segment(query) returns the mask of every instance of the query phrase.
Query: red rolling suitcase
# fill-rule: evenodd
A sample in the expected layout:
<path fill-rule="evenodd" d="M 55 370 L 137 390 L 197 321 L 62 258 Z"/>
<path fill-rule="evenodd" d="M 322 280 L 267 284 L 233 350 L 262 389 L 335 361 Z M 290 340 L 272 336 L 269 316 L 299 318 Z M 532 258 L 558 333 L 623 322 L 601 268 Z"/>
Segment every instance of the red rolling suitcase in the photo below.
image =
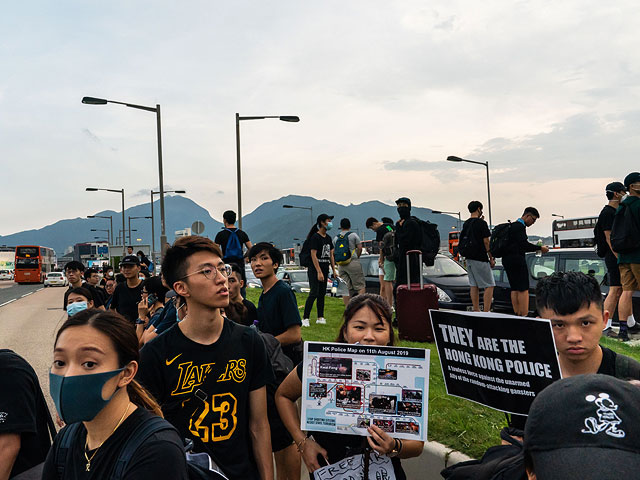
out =
<path fill-rule="evenodd" d="M 420 284 L 405 284 L 397 286 L 396 303 L 396 312 L 398 324 L 399 336 L 402 339 L 423 342 L 433 342 L 434 338 L 429 313 L 429 309 L 438 309 L 438 296 L 436 286 L 432 284 L 424 285 L 423 275 L 420 275 Z M 407 282 L 410 282 L 410 268 L 409 255 L 417 253 L 419 256 L 419 266 L 422 267 L 422 252 L 418 250 L 412 250 L 407 252 Z"/>

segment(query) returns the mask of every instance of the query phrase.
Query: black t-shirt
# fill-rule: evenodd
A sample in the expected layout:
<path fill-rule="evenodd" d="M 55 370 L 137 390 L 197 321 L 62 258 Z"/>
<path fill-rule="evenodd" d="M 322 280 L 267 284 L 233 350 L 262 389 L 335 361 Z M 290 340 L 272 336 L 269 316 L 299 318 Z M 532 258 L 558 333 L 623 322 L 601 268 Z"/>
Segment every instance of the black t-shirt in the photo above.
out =
<path fill-rule="evenodd" d="M 529 252 L 533 252 L 540 249 L 541 247 L 528 242 L 528 238 L 525 225 L 521 221 L 517 221 L 510 224 L 508 235 L 508 243 L 506 247 L 506 252 L 504 256 L 513 255 L 524 257 L 525 253 Z"/>
<path fill-rule="evenodd" d="M 295 295 L 289 286 L 281 280 L 278 280 L 267 292 L 263 292 L 260 297 L 257 310 L 258 318 L 258 328 L 262 332 L 277 336 L 283 333 L 292 326 L 298 325 L 302 325 L 300 314 Z M 284 353 L 292 359 L 296 357 L 295 351 L 295 345 L 287 345 L 282 347 Z"/>
<path fill-rule="evenodd" d="M 616 361 L 617 353 L 610 349 L 601 346 L 602 354 L 603 354 L 601 363 L 599 368 L 596 373 L 608 375 L 616 377 L 616 370 L 615 365 Z"/>
<path fill-rule="evenodd" d="M 331 261 L 331 251 L 335 248 L 329 235 L 325 235 L 324 237 L 318 233 L 314 233 L 309 240 L 309 250 L 316 250 L 316 254 L 320 268 L 323 271 L 328 272 Z M 312 262 L 310 269 L 315 269 L 314 265 Z"/>
<path fill-rule="evenodd" d="M 80 287 L 87 289 L 91 294 L 93 298 L 92 299 L 94 303 L 94 307 L 97 308 L 105 304 L 105 294 L 104 290 L 98 288 L 91 285 L 84 281 Z M 67 306 L 68 300 L 68 296 L 70 292 L 75 288 L 70 286 L 66 292 L 65 291 L 63 308 L 65 311 Z"/>
<path fill-rule="evenodd" d="M 384 237 L 387 233 L 395 231 L 394 230 L 394 226 L 391 224 L 387 223 L 383 223 L 382 225 L 375 230 L 376 236 L 376 242 L 382 242 Z"/>
<path fill-rule="evenodd" d="M 218 232 L 215 238 L 214 242 L 220 246 L 224 255 L 222 256 L 226 255 L 226 249 L 229 238 L 231 234 L 227 229 L 223 229 L 222 231 Z M 233 228 L 229 228 L 229 230 L 235 230 L 242 247 L 249 241 L 249 236 L 243 231 L 234 227 Z M 225 257 L 223 260 L 227 262 L 232 259 Z"/>
<path fill-rule="evenodd" d="M 334 464 L 347 457 L 362 453 L 364 448 L 369 446 L 366 436 L 339 434 L 315 431 L 308 434 L 313 436 L 315 441 L 327 451 L 328 460 L 330 464 Z M 394 469 L 396 480 L 402 480 L 406 479 L 406 475 L 403 469 L 399 457 L 391 458 Z M 303 364 L 299 363 L 296 368 L 297 377 L 302 381 L 303 368 Z"/>
<path fill-rule="evenodd" d="M 484 239 L 490 237 L 491 233 L 487 224 L 483 219 L 473 217 L 465 221 L 463 227 L 460 237 L 461 239 L 468 236 L 470 241 L 468 250 L 466 253 L 466 259 L 488 262 L 489 260 L 484 242 Z"/>
<path fill-rule="evenodd" d="M 124 282 L 117 285 L 113 294 L 110 308 L 115 310 L 129 320 L 133 324 L 138 317 L 138 309 L 137 304 L 141 301 L 142 287 L 142 282 L 141 280 L 137 287 L 131 288 Z"/>
<path fill-rule="evenodd" d="M 139 424 L 152 416 L 151 412 L 139 407 L 130 414 L 127 418 L 105 442 L 99 449 L 86 452 L 90 459 L 95 451 L 95 455 L 91 461 L 91 471 L 86 471 L 85 445 L 87 432 L 84 425 L 80 426 L 76 438 L 72 440 L 65 465 L 64 480 L 73 480 L 90 479 L 101 480 L 109 478 L 127 438 Z M 182 447 L 182 442 L 176 431 L 171 429 L 158 432 L 150 436 L 136 451 L 124 473 L 123 480 L 172 479 L 187 480 L 187 471 L 186 460 Z M 62 435 L 58 435 L 44 465 L 42 480 L 58 480 L 54 453 Z"/>
<path fill-rule="evenodd" d="M 599 215 L 597 223 L 600 228 L 602 232 L 612 230 L 613 223 L 616 211 L 614 207 L 607 205 L 605 205 Z M 606 249 L 607 253 L 612 253 L 607 242 Z"/>
<path fill-rule="evenodd" d="M 21 443 L 19 451 L 10 474 L 10 478 L 43 462 L 51 444 L 48 426 L 49 412 L 40 387 L 37 375 L 31 366 L 21 357 L 11 350 L 0 349 L 0 434 L 19 434 Z"/>
<path fill-rule="evenodd" d="M 257 390 L 273 380 L 273 373 L 263 342 L 255 330 L 235 323 L 225 318 L 220 338 L 212 345 L 205 345 L 192 341 L 183 334 L 179 323 L 147 344 L 141 350 L 140 365 L 137 378 L 153 395 L 161 405 L 165 418 L 179 430 L 181 436 L 194 440 L 194 452 L 207 452 L 231 479 L 258 479 L 259 475 L 254 458 L 249 428 L 250 406 L 249 397 L 251 391 Z"/>

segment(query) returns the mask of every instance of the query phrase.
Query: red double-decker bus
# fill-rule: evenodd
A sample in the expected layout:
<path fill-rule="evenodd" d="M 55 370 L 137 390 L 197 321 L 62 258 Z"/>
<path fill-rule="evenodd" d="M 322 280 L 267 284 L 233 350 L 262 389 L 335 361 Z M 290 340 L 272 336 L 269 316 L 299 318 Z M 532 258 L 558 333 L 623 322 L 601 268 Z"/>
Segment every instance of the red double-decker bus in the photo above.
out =
<path fill-rule="evenodd" d="M 51 248 L 45 247 L 25 245 L 16 247 L 14 279 L 15 283 L 43 283 L 47 273 L 51 272 L 55 261 L 55 256 L 54 252 Z"/>

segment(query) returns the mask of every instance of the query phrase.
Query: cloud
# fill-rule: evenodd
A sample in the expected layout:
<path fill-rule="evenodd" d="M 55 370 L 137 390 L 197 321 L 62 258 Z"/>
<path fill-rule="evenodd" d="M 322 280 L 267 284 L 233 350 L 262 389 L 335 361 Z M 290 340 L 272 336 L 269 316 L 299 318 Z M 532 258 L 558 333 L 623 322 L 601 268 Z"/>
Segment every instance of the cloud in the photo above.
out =
<path fill-rule="evenodd" d="M 383 161 L 382 164 L 385 170 L 414 171 L 435 171 L 442 170 L 444 166 L 440 161 L 428 161 L 416 159 L 401 159 L 396 161 Z"/>
<path fill-rule="evenodd" d="M 217 193 L 215 194 L 222 195 L 225 193 L 225 192 L 221 190 L 219 190 L 215 192 Z"/>

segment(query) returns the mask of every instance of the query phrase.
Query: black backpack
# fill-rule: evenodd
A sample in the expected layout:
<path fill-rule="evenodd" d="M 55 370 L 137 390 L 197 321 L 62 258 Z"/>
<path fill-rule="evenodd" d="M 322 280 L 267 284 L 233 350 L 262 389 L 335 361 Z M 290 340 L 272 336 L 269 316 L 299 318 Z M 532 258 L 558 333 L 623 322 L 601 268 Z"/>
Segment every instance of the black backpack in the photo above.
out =
<path fill-rule="evenodd" d="M 158 416 L 154 416 L 140 423 L 124 443 L 120 452 L 113 471 L 108 480 L 121 480 L 128 465 L 132 459 L 136 451 L 151 435 L 164 430 L 172 430 L 177 431 L 170 423 Z M 192 454 L 193 443 L 187 439 L 184 449 L 187 460 L 187 472 L 189 480 L 228 480 L 226 476 L 220 472 L 208 470 L 208 458 L 201 454 Z M 78 435 L 81 423 L 77 422 L 68 426 L 60 432 L 61 438 L 54 453 L 54 459 L 59 479 L 64 479 L 65 465 L 67 456 L 74 438 Z"/>
<path fill-rule="evenodd" d="M 458 250 L 459 254 L 465 257 L 472 253 L 475 246 L 475 239 L 472 233 L 472 229 L 471 222 L 475 221 L 473 218 L 466 221 L 463 227 L 459 237 Z"/>
<path fill-rule="evenodd" d="M 420 250 L 422 251 L 423 263 L 427 266 L 433 266 L 435 259 L 440 247 L 440 236 L 437 224 L 422 220 L 416 217 L 411 217 L 417 222 L 420 227 L 421 233 L 421 241 Z"/>
<path fill-rule="evenodd" d="M 309 243 L 309 239 L 306 239 L 303 243 L 302 248 L 300 252 L 299 257 L 300 266 L 310 268 L 312 265 L 310 250 Z"/>
<path fill-rule="evenodd" d="M 271 363 L 275 377 L 275 390 L 277 388 L 293 369 L 294 367 L 293 361 L 283 352 L 281 344 L 273 335 L 262 332 L 258 332 L 264 343 L 268 357 Z M 301 347 L 302 342 L 300 342 Z"/>
<path fill-rule="evenodd" d="M 490 240 L 490 251 L 493 257 L 499 258 L 505 255 L 509 242 L 509 235 L 511 223 L 507 221 L 507 223 L 500 224 L 494 227 Z"/>
<path fill-rule="evenodd" d="M 633 213 L 627 204 L 621 203 L 615 215 L 610 238 L 614 252 L 623 254 L 632 252 L 640 248 L 640 231 Z"/>
<path fill-rule="evenodd" d="M 604 258 L 610 250 L 603 230 L 599 222 L 597 222 L 594 228 L 594 239 L 595 241 L 594 248 L 599 258 Z"/>
<path fill-rule="evenodd" d="M 499 445 L 488 448 L 480 460 L 472 460 L 455 464 L 441 471 L 442 477 L 448 480 L 526 480 L 527 476 L 524 461 L 524 457 L 523 444 L 518 440 L 509 434 L 509 428 L 503 428 L 500 434 L 501 438 L 506 441 L 509 445 Z"/>

